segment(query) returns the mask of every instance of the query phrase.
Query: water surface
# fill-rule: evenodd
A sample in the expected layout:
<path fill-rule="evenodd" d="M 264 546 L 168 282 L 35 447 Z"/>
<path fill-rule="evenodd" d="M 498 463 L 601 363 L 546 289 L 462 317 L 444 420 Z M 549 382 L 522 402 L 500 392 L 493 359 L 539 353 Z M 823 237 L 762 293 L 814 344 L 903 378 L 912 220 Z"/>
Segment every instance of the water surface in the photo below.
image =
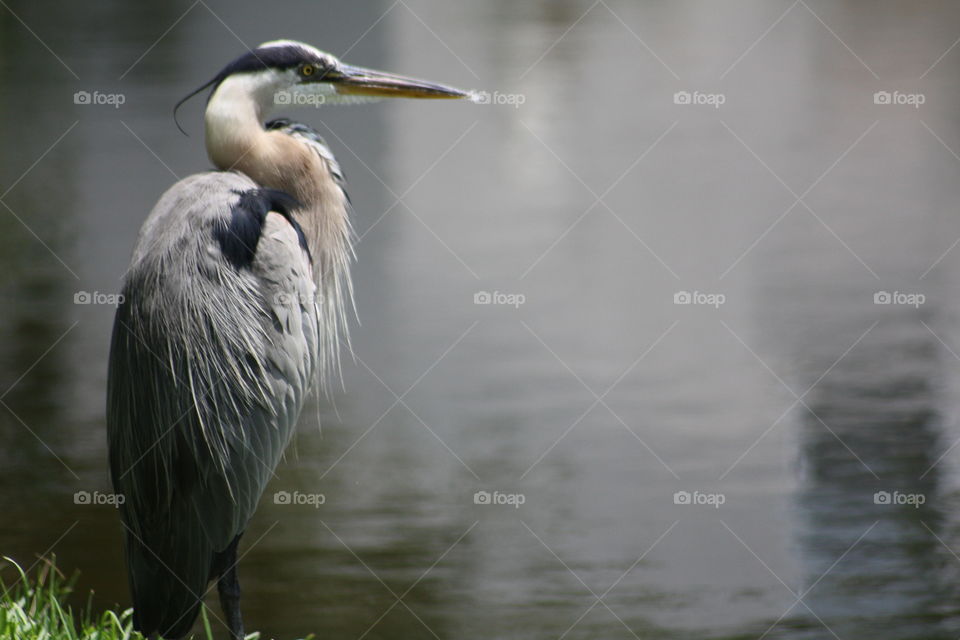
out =
<path fill-rule="evenodd" d="M 199 100 L 181 111 L 187 139 L 172 126 L 171 105 L 249 45 L 282 36 L 303 39 L 353 62 L 524 99 L 521 106 L 402 102 L 292 113 L 322 131 L 347 172 L 358 231 L 356 357 L 345 365 L 343 390 L 305 408 L 299 432 L 246 534 L 241 569 L 248 626 L 270 637 L 422 638 L 954 638 L 960 633 L 957 486 L 960 392 L 960 315 L 954 294 L 960 270 L 958 83 L 958 9 L 949 3 L 769 2 L 557 2 L 449 4 L 406 0 L 398 3 L 177 3 L 58 5 L 56 10 L 19 1 L 0 11 L 0 106 L 7 118 L 0 147 L 0 324 L 7 338 L 0 346 L 0 551 L 27 566 L 45 552 L 95 590 L 97 607 L 128 603 L 117 513 L 109 506 L 75 504 L 75 492 L 108 491 L 103 409 L 111 306 L 74 304 L 77 292 L 117 292 L 138 228 L 156 199 L 175 179 L 205 169 Z M 73 104 L 76 90 L 123 94 L 121 107 Z M 923 95 L 922 106 L 874 104 L 878 90 Z M 924 296 L 923 305 L 874 304 L 882 291 Z M 683 291 L 724 297 L 720 306 L 674 304 Z M 521 306 L 473 303 L 479 292 L 524 296 Z M 523 505 L 475 504 L 475 493 L 522 495 Z M 324 496 L 322 506 L 274 503 L 274 493 Z M 674 93 L 723 96 L 723 105 L 674 104 Z M 912 497 L 922 505 L 876 503 L 876 492 Z"/>

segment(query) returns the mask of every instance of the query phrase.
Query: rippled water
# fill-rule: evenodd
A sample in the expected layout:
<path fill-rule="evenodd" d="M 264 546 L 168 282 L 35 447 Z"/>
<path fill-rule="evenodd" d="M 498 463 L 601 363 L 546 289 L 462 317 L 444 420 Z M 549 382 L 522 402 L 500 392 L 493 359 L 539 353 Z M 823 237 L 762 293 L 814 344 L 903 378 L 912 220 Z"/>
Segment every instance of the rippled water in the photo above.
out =
<path fill-rule="evenodd" d="M 97 606 L 128 603 L 117 514 L 110 506 L 75 505 L 74 492 L 109 492 L 104 441 L 104 385 L 111 307 L 73 303 L 77 291 L 115 293 L 140 224 L 160 193 L 179 176 L 205 169 L 199 100 L 180 114 L 190 138 L 175 132 L 171 104 L 251 44 L 281 36 L 309 41 L 350 61 L 489 92 L 520 105 L 395 102 L 293 114 L 321 129 L 348 173 L 358 232 L 356 359 L 345 367 L 343 392 L 306 408 L 297 438 L 245 536 L 241 569 L 248 626 L 270 637 L 659 638 L 953 638 L 960 634 L 960 495 L 957 480 L 960 403 L 959 180 L 957 8 L 948 2 L 558 2 L 445 4 L 404 0 L 398 3 L 173 4 L 60 4 L 56 10 L 18 1 L 0 10 L 0 104 L 6 117 L 0 154 L 0 324 L 7 338 L 0 346 L 0 551 L 27 565 L 47 551 L 94 590 Z M 124 95 L 121 107 L 73 104 L 76 90 Z M 921 107 L 874 104 L 877 91 L 924 97 Z M 320 506 L 275 503 L 275 492 L 324 497 Z M 473 304 L 482 291 L 512 296 L 523 305 Z M 476 492 L 489 492 L 523 504 L 475 504 Z M 873 303 L 882 291 L 901 294 L 919 305 Z M 723 305 L 673 304 L 682 290 Z M 714 104 L 674 104 L 677 91 Z"/>

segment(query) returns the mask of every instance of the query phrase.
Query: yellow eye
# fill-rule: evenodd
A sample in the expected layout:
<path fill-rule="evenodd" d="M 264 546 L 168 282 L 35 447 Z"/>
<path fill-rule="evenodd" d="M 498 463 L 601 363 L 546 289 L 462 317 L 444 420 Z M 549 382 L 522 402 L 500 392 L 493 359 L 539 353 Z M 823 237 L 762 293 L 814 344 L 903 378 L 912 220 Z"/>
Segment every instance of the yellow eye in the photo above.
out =
<path fill-rule="evenodd" d="M 301 75 L 305 76 L 310 76 L 314 74 L 316 69 L 313 65 L 309 64 L 303 64 L 300 69 Z"/>

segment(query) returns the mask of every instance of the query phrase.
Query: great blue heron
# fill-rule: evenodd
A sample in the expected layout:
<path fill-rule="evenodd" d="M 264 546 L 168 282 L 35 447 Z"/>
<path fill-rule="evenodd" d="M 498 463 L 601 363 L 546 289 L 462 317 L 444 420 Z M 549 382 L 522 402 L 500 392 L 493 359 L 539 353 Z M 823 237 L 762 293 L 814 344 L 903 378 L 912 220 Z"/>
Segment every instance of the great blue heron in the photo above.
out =
<path fill-rule="evenodd" d="M 305 397 L 317 376 L 325 384 L 338 367 L 338 343 L 346 334 L 346 314 L 353 295 L 348 267 L 353 255 L 343 172 L 320 136 L 308 126 L 281 119 L 263 123 L 276 104 L 346 103 L 386 97 L 463 98 L 469 94 L 446 86 L 347 65 L 307 44 L 285 40 L 266 43 L 236 59 L 184 100 L 212 86 L 205 113 L 206 149 L 217 171 L 193 175 L 175 184 L 161 197 L 141 229 L 123 288 L 124 300 L 116 313 L 109 363 L 107 420 L 111 474 L 115 490 L 126 497 L 121 509 L 136 630 L 178 639 L 192 628 L 210 580 L 217 580 L 221 605 L 233 639 L 244 637 L 236 566 L 238 542 L 292 434 Z"/>

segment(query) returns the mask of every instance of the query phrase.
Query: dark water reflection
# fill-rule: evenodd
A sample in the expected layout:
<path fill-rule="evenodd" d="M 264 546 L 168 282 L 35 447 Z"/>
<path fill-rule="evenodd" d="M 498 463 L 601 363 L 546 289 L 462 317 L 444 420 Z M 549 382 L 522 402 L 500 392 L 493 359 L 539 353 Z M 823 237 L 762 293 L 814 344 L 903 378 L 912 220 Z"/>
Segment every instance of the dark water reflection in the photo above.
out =
<path fill-rule="evenodd" d="M 115 510 L 74 503 L 74 492 L 108 491 L 102 417 L 111 307 L 74 304 L 76 292 L 114 292 L 144 215 L 174 178 L 204 169 L 199 102 L 181 113 L 191 138 L 176 135 L 168 112 L 174 101 L 248 44 L 283 36 L 310 41 L 357 63 L 525 97 L 523 107 L 395 103 L 296 113 L 322 130 L 348 173 L 358 232 L 356 361 L 346 367 L 343 393 L 306 408 L 297 440 L 246 533 L 242 570 L 248 623 L 267 637 L 702 638 L 952 638 L 960 634 L 958 484 L 960 393 L 960 309 L 955 292 L 960 265 L 957 112 L 960 47 L 949 52 L 960 14 L 950 3 L 744 2 L 720 5 L 706 2 L 348 3 L 256 5 L 165 3 L 44 6 L 20 2 L 0 10 L 0 107 L 5 118 L 0 159 L 0 381 L 0 551 L 27 565 L 47 551 L 96 591 L 96 606 L 128 603 Z M 121 109 L 74 105 L 74 91 L 123 92 Z M 873 104 L 873 93 L 886 90 L 925 95 L 921 109 Z M 472 304 L 478 290 L 524 294 L 520 308 Z M 724 294 L 721 308 L 672 304 L 680 290 Z M 724 94 L 722 108 L 673 104 L 677 91 Z M 925 295 L 920 307 L 873 304 L 878 290 Z M 524 495 L 521 507 L 474 504 L 477 490 Z M 276 504 L 273 493 L 294 492 L 325 497 L 321 506 Z M 674 504 L 676 492 L 723 496 L 722 506 Z M 919 506 L 876 503 L 876 493 L 923 497 Z"/>
<path fill-rule="evenodd" d="M 800 604 L 784 624 L 799 637 L 823 637 L 825 623 L 839 636 L 955 638 L 957 632 L 955 568 L 947 545 L 952 544 L 950 500 L 938 459 L 945 450 L 937 387 L 944 374 L 937 341 L 921 323 L 929 310 L 923 313 L 897 313 L 873 326 L 852 352 L 828 372 L 806 398 L 807 408 L 799 412 L 799 468 L 804 480 L 797 496 L 798 515 L 797 540 L 806 567 L 798 591 L 810 609 Z M 804 389 L 831 366 L 837 355 L 825 352 L 824 342 L 838 342 L 874 319 L 864 313 L 860 323 L 837 324 L 838 340 L 797 341 L 811 361 L 811 377 L 798 376 Z"/>

